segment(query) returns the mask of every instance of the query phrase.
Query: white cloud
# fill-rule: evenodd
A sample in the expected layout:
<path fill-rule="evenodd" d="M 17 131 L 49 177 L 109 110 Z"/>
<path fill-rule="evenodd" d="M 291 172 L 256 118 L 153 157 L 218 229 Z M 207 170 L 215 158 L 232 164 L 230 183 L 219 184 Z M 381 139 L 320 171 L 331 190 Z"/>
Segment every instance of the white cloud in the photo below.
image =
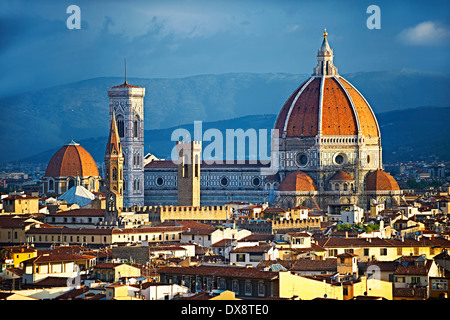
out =
<path fill-rule="evenodd" d="M 286 34 L 293 33 L 299 31 L 301 27 L 300 26 L 299 24 L 288 24 L 284 29 L 284 33 Z"/>
<path fill-rule="evenodd" d="M 397 39 L 402 43 L 408 45 L 440 45 L 438 44 L 446 45 L 449 43 L 450 37 L 450 29 L 447 27 L 435 22 L 431 21 L 426 21 L 416 25 L 416 26 L 407 28 L 403 30 L 397 35 Z"/>

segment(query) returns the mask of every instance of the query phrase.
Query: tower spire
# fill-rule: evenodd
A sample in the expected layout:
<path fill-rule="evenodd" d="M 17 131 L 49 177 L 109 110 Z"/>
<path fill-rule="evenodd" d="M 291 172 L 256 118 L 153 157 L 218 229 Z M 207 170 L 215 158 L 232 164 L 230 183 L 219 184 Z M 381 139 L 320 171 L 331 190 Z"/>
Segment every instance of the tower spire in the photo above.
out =
<path fill-rule="evenodd" d="M 105 161 L 106 181 L 106 188 L 108 193 L 110 192 L 115 193 L 115 202 L 114 207 L 116 207 L 120 210 L 123 206 L 123 167 L 124 159 L 121 146 L 119 134 L 118 135 L 116 120 L 114 110 L 112 112 L 112 117 L 110 127 L 110 131 L 106 149 L 104 161 Z"/>
<path fill-rule="evenodd" d="M 126 60 L 126 56 L 124 59 L 125 74 L 125 80 L 124 84 L 127 84 L 127 73 Z"/>
<path fill-rule="evenodd" d="M 112 113 L 112 119 L 111 123 L 110 128 L 109 138 L 107 143 L 106 156 L 111 156 L 114 150 L 116 151 L 118 156 L 122 156 L 122 149 L 120 141 L 119 133 L 118 133 L 115 115 L 114 110 Z"/>
<path fill-rule="evenodd" d="M 333 64 L 333 51 L 330 46 L 327 39 L 328 34 L 325 27 L 323 35 L 323 39 L 321 47 L 318 51 L 317 57 L 318 59 L 318 63 L 314 70 L 313 76 L 333 76 L 338 74 L 337 69 Z"/>

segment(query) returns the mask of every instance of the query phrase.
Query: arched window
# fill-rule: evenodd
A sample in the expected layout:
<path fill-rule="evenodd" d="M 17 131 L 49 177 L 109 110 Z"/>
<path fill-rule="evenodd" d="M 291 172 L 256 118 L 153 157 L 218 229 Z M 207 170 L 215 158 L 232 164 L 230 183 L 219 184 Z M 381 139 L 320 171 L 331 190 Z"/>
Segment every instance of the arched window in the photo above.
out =
<path fill-rule="evenodd" d="M 140 157 L 139 153 L 137 153 L 133 155 L 133 165 L 135 166 L 139 166 L 140 164 Z"/>
<path fill-rule="evenodd" d="M 48 189 L 50 190 L 54 190 L 54 183 L 53 179 L 50 179 L 49 181 L 49 185 Z"/>
<path fill-rule="evenodd" d="M 139 191 L 140 189 L 140 181 L 141 180 L 137 179 L 133 181 L 133 187 L 134 191 Z"/>
<path fill-rule="evenodd" d="M 123 116 L 119 115 L 117 118 L 117 128 L 119 135 L 119 137 L 124 137 L 124 121 Z"/>
<path fill-rule="evenodd" d="M 69 181 L 68 188 L 69 189 L 75 185 L 75 180 L 74 179 L 70 179 Z"/>
<path fill-rule="evenodd" d="M 138 137 L 139 135 L 139 118 L 140 117 L 136 116 L 133 122 L 133 135 L 134 137 Z"/>
<path fill-rule="evenodd" d="M 117 181 L 117 168 L 114 167 L 112 171 L 112 179 L 113 181 Z"/>

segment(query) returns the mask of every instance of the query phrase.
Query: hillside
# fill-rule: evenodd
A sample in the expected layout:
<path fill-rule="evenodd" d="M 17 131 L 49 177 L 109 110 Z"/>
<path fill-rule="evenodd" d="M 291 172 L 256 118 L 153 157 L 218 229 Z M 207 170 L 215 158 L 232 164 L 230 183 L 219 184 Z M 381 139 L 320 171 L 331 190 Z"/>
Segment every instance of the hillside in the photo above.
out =
<path fill-rule="evenodd" d="M 78 141 L 108 135 L 108 105 L 107 88 L 124 81 L 118 78 L 97 78 L 21 94 L 0 99 L 0 111 L 2 115 L 2 127 L 0 131 L 0 163 L 26 158 L 45 150 L 58 148 L 72 139 Z M 130 83 L 146 87 L 145 108 L 145 130 L 176 127 L 180 124 L 191 124 L 196 120 L 207 122 L 236 118 L 249 115 L 277 114 L 290 93 L 309 75 L 275 74 L 230 73 L 217 75 L 204 75 L 174 79 L 129 79 Z M 343 76 L 353 83 L 364 95 L 377 114 L 394 110 L 407 109 L 422 106 L 448 106 L 450 95 L 447 89 L 450 84 L 450 75 L 410 70 L 398 70 L 381 72 L 363 72 Z M 151 150 L 156 143 L 149 138 Z M 274 121 L 269 121 L 266 127 L 271 127 Z M 146 153 L 150 146 L 146 143 Z"/>
<path fill-rule="evenodd" d="M 377 114 L 382 136 L 383 158 L 384 163 L 399 161 L 440 159 L 450 161 L 450 142 L 448 138 L 450 131 L 448 124 L 450 120 L 450 107 L 441 108 L 433 107 L 423 107 L 408 110 L 408 112 L 400 111 L 394 111 Z M 271 130 L 277 115 L 271 115 L 264 115 L 248 116 L 227 120 L 203 123 L 203 132 L 210 128 L 216 128 L 225 134 L 225 129 L 236 129 L 241 128 L 245 130 L 252 128 Z M 171 138 L 172 132 L 180 127 L 176 126 L 171 128 L 155 130 L 145 130 L 145 153 L 150 152 L 160 158 L 170 159 L 170 154 L 175 143 Z M 89 151 L 97 162 L 103 162 L 107 136 L 77 141 Z M 26 162 L 47 163 L 51 157 L 60 147 L 56 147 L 22 160 Z M 179 126 L 193 134 L 193 124 Z M 204 148 L 210 142 L 203 142 Z"/>

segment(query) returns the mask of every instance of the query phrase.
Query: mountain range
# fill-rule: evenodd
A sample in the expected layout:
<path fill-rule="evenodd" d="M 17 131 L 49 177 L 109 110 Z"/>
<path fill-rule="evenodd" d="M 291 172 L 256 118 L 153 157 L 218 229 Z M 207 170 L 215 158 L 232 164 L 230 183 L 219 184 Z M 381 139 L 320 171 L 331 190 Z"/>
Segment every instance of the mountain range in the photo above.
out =
<path fill-rule="evenodd" d="M 144 119 L 145 127 L 145 153 L 150 152 L 158 156 L 167 158 L 174 143 L 170 141 L 170 135 L 177 127 L 190 128 L 194 121 L 203 121 L 203 130 L 209 127 L 223 130 L 230 128 L 240 128 L 271 129 L 277 114 L 288 97 L 309 74 L 275 74 L 231 73 L 215 75 L 203 75 L 171 79 L 156 79 L 130 78 L 127 82 L 146 88 Z M 124 79 L 103 77 L 91 79 L 11 96 L 0 99 L 0 110 L 2 117 L 0 135 L 0 162 L 16 161 L 33 162 L 47 162 L 52 153 L 71 140 L 77 141 L 90 152 L 97 161 L 102 162 L 108 129 L 108 105 L 107 88 L 122 83 Z M 344 75 L 368 100 L 377 116 L 381 127 L 385 160 L 406 157 L 436 157 L 450 161 L 450 147 L 446 141 L 448 136 L 449 94 L 450 75 L 406 69 L 393 71 L 366 72 Z"/>
<path fill-rule="evenodd" d="M 446 124 L 450 123 L 450 107 L 423 107 L 411 109 L 406 112 L 402 111 L 394 111 L 378 114 L 377 117 L 381 131 L 384 163 L 401 162 L 420 160 L 428 161 L 437 160 L 450 161 L 450 141 L 448 137 L 450 133 L 450 127 Z M 154 154 L 157 158 L 169 159 L 175 144 L 171 137 L 173 132 L 180 128 L 188 130 L 193 137 L 194 133 L 194 123 L 170 128 L 144 131 L 145 151 Z M 226 120 L 202 123 L 203 133 L 210 128 L 219 129 L 225 138 L 226 129 L 242 129 L 246 131 L 253 128 L 271 130 L 276 118 L 276 114 L 267 114 L 265 115 L 252 115 Z M 107 135 L 78 141 L 82 146 L 91 153 L 96 162 L 103 164 Z M 48 163 L 51 157 L 60 147 L 55 147 L 21 160 L 24 162 L 35 163 Z M 203 142 L 204 147 L 211 142 Z M 223 152 L 227 152 L 225 142 Z M 234 154 L 237 154 L 235 149 Z"/>

